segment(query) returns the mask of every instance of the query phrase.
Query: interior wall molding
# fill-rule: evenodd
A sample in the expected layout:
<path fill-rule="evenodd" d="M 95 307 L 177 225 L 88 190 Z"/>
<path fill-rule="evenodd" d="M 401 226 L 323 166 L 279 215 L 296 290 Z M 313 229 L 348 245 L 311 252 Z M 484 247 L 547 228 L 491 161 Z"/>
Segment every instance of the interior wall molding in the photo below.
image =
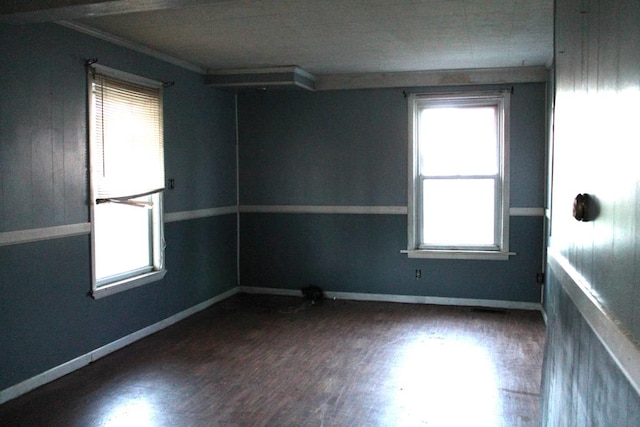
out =
<path fill-rule="evenodd" d="M 240 213 L 278 213 L 301 214 L 370 214 L 393 215 L 406 215 L 408 211 L 407 206 L 360 206 L 326 205 L 240 205 L 239 210 Z M 516 207 L 512 207 L 509 212 L 511 216 L 544 216 L 544 208 Z"/>
<path fill-rule="evenodd" d="M 212 298 L 158 322 L 87 353 L 55 367 L 33 377 L 8 388 L 0 391 L 0 404 L 20 396 L 40 386 L 50 382 L 81 368 L 95 361 L 132 343 L 170 326 L 188 317 L 236 294 L 239 292 L 239 288 L 235 287 Z"/>
<path fill-rule="evenodd" d="M 407 215 L 407 206 L 368 206 L 316 205 L 241 205 L 239 208 L 240 213 L 279 213 L 302 214 L 360 214 Z"/>
<path fill-rule="evenodd" d="M 189 220 L 223 215 L 232 214 L 238 214 L 238 207 L 234 205 L 235 206 L 228 206 L 188 211 L 184 211 L 168 213 L 164 213 L 164 222 L 167 223 L 179 221 Z"/>
<path fill-rule="evenodd" d="M 382 73 L 364 73 L 321 75 L 316 75 L 316 90 L 370 89 L 375 88 L 446 86 L 496 84 L 505 84 L 545 82 L 549 79 L 549 70 L 544 66 L 532 66 L 530 67 L 518 67 L 427 71 Z"/>
<path fill-rule="evenodd" d="M 544 217 L 545 213 L 545 208 L 525 207 L 510 207 L 509 212 L 510 216 L 535 216 Z"/>
<path fill-rule="evenodd" d="M 164 214 L 164 222 L 169 223 L 239 213 L 278 213 L 301 214 L 352 214 L 407 215 L 407 206 L 330 206 L 308 205 L 242 205 L 238 207 L 232 206 L 217 207 L 197 210 L 173 212 Z M 0 246 L 6 246 L 83 235 L 91 234 L 91 224 L 87 222 L 74 224 L 6 232 L 0 232 Z M 544 216 L 544 208 L 510 208 L 510 216 Z"/>
<path fill-rule="evenodd" d="M 207 72 L 205 68 L 174 57 L 152 49 L 143 45 L 139 44 L 100 30 L 72 21 L 58 21 L 57 24 L 82 33 L 117 45 L 155 58 L 191 71 L 204 75 Z"/>
<path fill-rule="evenodd" d="M 32 229 L 4 232 L 0 233 L 0 246 L 4 246 L 34 242 L 90 234 L 91 230 L 91 223 L 81 223 Z"/>
<path fill-rule="evenodd" d="M 426 304 L 491 308 L 502 309 L 510 309 L 531 310 L 540 311 L 542 308 L 540 303 L 496 300 L 455 298 L 424 296 L 400 295 L 363 293 L 342 292 L 322 291 L 325 297 L 331 299 L 337 299 L 359 301 L 391 302 L 398 303 Z M 239 288 L 241 293 L 287 296 L 302 296 L 301 290 L 273 288 L 240 286 Z"/>
<path fill-rule="evenodd" d="M 47 240 L 72 237 L 82 235 L 87 235 L 91 233 L 91 222 L 32 229 L 12 231 L 8 232 L 0 232 L 0 246 L 4 246 L 28 243 Z M 237 214 L 238 210 L 237 206 L 225 206 L 198 210 L 167 213 L 164 214 L 164 222 L 167 223 L 232 214 Z"/>
<path fill-rule="evenodd" d="M 598 300 L 593 294 L 589 283 L 571 264 L 565 257 L 556 250 L 550 247 L 548 255 L 549 266 L 563 288 L 613 359 L 637 392 L 640 393 L 640 347 Z"/>

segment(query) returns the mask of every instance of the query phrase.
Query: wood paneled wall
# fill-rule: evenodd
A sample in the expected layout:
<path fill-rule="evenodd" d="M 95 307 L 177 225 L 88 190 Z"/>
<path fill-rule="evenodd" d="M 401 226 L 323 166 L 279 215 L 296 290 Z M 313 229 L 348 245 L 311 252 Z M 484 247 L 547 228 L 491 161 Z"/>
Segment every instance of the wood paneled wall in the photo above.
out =
<path fill-rule="evenodd" d="M 640 314 L 636 307 L 640 304 L 640 166 L 640 127 L 637 120 L 640 107 L 640 3 L 636 0 L 557 0 L 556 4 L 555 51 L 555 111 L 552 157 L 550 255 L 552 268 L 547 283 L 548 341 L 543 372 L 543 425 L 581 426 L 586 425 L 637 426 L 640 422 L 639 403 Z M 590 221 L 578 221 L 572 216 L 574 198 L 582 192 L 592 196 Z"/>

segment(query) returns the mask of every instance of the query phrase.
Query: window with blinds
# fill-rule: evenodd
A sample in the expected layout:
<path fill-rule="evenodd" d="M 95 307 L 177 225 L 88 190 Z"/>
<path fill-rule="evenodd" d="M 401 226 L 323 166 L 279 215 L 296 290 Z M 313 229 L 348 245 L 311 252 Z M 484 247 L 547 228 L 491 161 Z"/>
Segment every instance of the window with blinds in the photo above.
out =
<path fill-rule="evenodd" d="M 157 82 L 94 64 L 89 68 L 89 100 L 90 136 L 92 249 L 93 263 L 93 297 L 104 296 L 157 280 L 164 275 L 163 242 L 162 197 L 164 178 L 162 84 Z"/>

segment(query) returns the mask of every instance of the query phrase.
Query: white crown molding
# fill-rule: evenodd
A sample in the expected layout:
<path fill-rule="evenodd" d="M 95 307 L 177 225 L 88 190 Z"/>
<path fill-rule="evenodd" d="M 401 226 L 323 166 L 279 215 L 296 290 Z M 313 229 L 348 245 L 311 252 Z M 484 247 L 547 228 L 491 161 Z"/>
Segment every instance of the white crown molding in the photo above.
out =
<path fill-rule="evenodd" d="M 205 74 L 206 70 L 205 68 L 163 53 L 143 45 L 127 40 L 123 38 L 85 25 L 70 21 L 58 21 L 57 24 L 88 35 L 143 54 L 150 56 L 163 61 L 183 68 L 201 74 Z"/>

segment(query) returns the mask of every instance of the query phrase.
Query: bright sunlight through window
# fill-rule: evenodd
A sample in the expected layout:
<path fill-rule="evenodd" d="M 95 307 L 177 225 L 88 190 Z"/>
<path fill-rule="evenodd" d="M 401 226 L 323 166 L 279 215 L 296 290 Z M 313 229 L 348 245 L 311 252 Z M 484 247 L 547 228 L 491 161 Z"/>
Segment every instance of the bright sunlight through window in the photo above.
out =
<path fill-rule="evenodd" d="M 408 252 L 410 256 L 467 257 L 499 255 L 504 256 L 508 251 L 508 174 L 506 161 L 508 150 L 508 115 L 509 93 L 504 92 L 465 94 L 413 95 L 409 97 L 410 122 L 410 151 L 412 166 L 410 171 L 409 234 L 409 245 Z"/>

